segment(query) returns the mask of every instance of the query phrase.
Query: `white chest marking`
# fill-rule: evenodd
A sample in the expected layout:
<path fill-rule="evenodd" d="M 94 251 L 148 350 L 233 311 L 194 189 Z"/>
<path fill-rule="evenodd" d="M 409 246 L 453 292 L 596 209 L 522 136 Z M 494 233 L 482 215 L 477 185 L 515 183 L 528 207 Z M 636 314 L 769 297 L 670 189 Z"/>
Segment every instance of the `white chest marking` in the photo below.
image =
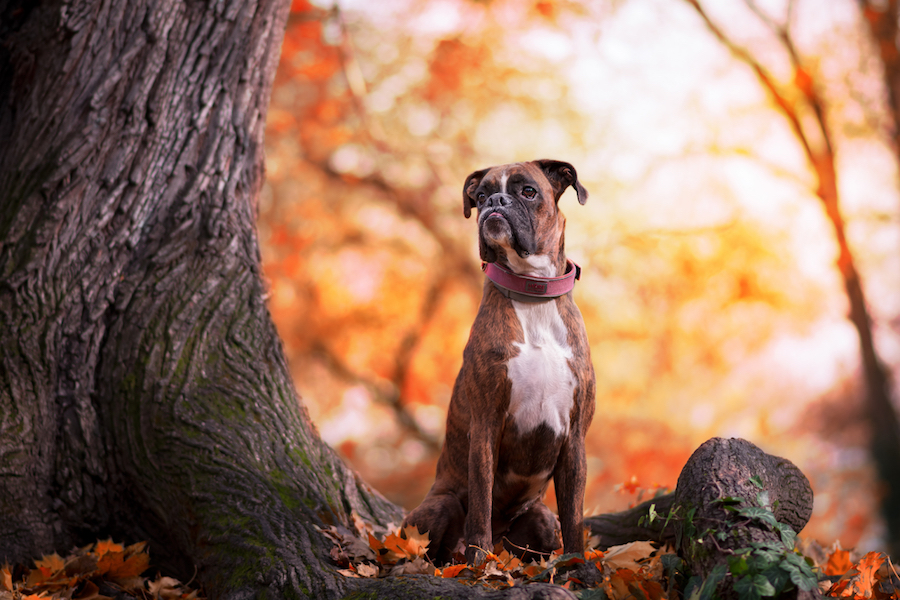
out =
<path fill-rule="evenodd" d="M 512 383 L 511 397 L 508 411 L 522 434 L 531 431 L 543 423 L 558 435 L 568 435 L 569 418 L 574 401 L 575 378 L 567 361 L 572 358 L 572 351 L 568 344 L 568 333 L 554 301 L 536 304 L 513 301 L 513 305 L 524 332 L 524 342 L 516 344 L 520 353 L 508 362 L 508 375 Z"/>

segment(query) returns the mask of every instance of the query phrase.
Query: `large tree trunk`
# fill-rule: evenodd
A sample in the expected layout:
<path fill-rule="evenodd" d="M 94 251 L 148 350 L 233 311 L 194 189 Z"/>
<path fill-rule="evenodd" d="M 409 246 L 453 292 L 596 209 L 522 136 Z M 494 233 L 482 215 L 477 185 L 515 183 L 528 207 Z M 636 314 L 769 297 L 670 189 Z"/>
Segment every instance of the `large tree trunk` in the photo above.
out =
<path fill-rule="evenodd" d="M 187 580 L 195 571 L 210 597 L 244 597 L 267 589 L 272 597 L 312 595 L 338 597 L 350 588 L 325 562 L 330 546 L 312 524 L 351 522 L 351 513 L 381 523 L 401 519 L 400 510 L 363 485 L 319 439 L 292 387 L 279 340 L 266 310 L 254 223 L 256 196 L 262 181 L 265 114 L 287 12 L 286 1 L 199 2 L 171 0 L 44 2 L 0 1 L 0 474 L 0 560 L 19 561 L 108 535 L 127 540 L 150 539 L 152 555 Z"/>

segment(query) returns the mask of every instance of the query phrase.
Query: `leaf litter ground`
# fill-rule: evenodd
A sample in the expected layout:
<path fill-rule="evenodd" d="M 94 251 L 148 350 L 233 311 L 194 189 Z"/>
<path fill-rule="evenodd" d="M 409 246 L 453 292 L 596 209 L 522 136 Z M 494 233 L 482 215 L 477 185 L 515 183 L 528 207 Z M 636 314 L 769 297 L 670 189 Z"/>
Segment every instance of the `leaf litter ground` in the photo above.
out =
<path fill-rule="evenodd" d="M 125 547 L 108 539 L 75 550 L 64 559 L 57 554 L 47 555 L 34 561 L 34 567 L 4 564 L 0 569 L 0 600 L 109 600 L 124 593 L 132 597 L 148 600 L 203 600 L 197 591 L 189 588 L 173 578 L 158 575 L 153 579 L 141 576 L 150 566 L 150 560 L 145 541 Z"/>
<path fill-rule="evenodd" d="M 601 551 L 596 549 L 597 538 L 587 538 L 585 554 L 553 554 L 528 563 L 506 550 L 496 549 L 479 565 L 468 565 L 463 562 L 437 567 L 427 560 L 428 536 L 413 528 L 399 529 L 377 536 L 357 522 L 366 539 L 349 530 L 332 527 L 319 530 L 335 543 L 330 553 L 342 576 L 358 578 L 388 577 L 409 574 L 426 574 L 496 589 L 538 582 L 555 583 L 573 591 L 584 600 L 683 600 L 682 586 L 675 568 L 679 561 L 670 548 L 661 548 L 649 542 L 635 542 Z M 75 550 L 64 558 L 54 554 L 35 559 L 33 567 L 4 564 L 0 569 L 0 600 L 108 600 L 122 593 L 146 600 L 203 600 L 198 592 L 172 578 L 159 575 L 152 579 L 142 575 L 151 567 L 145 542 L 125 546 L 106 540 Z M 812 564 L 819 578 L 819 588 L 825 596 L 853 600 L 900 600 L 900 575 L 890 559 L 885 553 L 873 552 L 860 556 L 835 545 L 827 549 L 812 541 L 802 540 L 796 551 Z M 578 566 L 590 563 L 597 567 L 600 577 L 593 587 L 586 587 L 578 578 Z"/>
<path fill-rule="evenodd" d="M 652 542 L 638 541 L 601 551 L 596 548 L 600 539 L 585 534 L 586 550 L 583 554 L 563 554 L 559 552 L 526 563 L 513 553 L 498 546 L 479 565 L 468 565 L 460 554 L 455 564 L 436 566 L 427 559 L 428 535 L 413 527 L 386 531 L 378 537 L 356 518 L 357 532 L 333 526 L 319 530 L 334 543 L 331 556 L 343 576 L 354 578 L 389 577 L 408 574 L 428 574 L 437 577 L 456 579 L 464 583 L 498 589 L 537 582 L 555 583 L 569 589 L 582 599 L 631 600 L 683 600 L 684 576 L 679 572 L 681 563 L 671 547 L 661 548 Z M 826 596 L 851 600 L 900 600 L 900 580 L 897 570 L 886 553 L 874 552 L 859 556 L 836 545 L 826 549 L 811 540 L 801 540 L 794 551 L 808 562 L 819 579 L 819 589 Z M 590 563 L 595 565 L 600 575 L 590 588 L 578 579 L 582 571 L 576 567 Z M 693 594 L 687 600 L 697 600 Z"/>

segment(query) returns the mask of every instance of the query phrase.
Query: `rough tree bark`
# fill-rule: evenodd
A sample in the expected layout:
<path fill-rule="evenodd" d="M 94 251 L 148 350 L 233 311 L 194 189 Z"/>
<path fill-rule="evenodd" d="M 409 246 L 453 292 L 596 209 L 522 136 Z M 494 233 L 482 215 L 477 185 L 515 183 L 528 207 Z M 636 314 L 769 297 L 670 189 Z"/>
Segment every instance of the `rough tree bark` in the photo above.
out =
<path fill-rule="evenodd" d="M 171 0 L 27 2 L 0 0 L 0 453 L 0 560 L 19 561 L 108 535 L 127 540 L 150 539 L 153 556 L 187 580 L 195 570 L 211 597 L 244 597 L 268 590 L 269 597 L 341 596 L 350 588 L 324 564 L 329 545 L 310 526 L 314 523 L 349 523 L 351 512 L 376 522 L 399 521 L 400 511 L 361 483 L 320 440 L 294 393 L 278 338 L 265 307 L 254 221 L 256 196 L 262 181 L 265 113 L 289 3 L 282 1 L 199 2 Z"/>
<path fill-rule="evenodd" d="M 110 536 L 127 542 L 148 539 L 156 564 L 187 580 L 195 574 L 210 598 L 337 598 L 359 593 L 382 597 L 492 597 L 498 594 L 449 580 L 417 576 L 376 581 L 344 579 L 329 560 L 330 544 L 315 527 L 331 524 L 352 528 L 356 517 L 375 524 L 400 523 L 402 512 L 358 479 L 319 438 L 293 389 L 279 340 L 266 310 L 255 227 L 255 201 L 263 173 L 262 140 L 266 109 L 287 10 L 287 1 L 95 0 L 0 0 L 0 491 L 0 561 L 25 562 L 32 557 Z M 507 597 L 572 597 L 561 587 L 538 584 L 507 591 Z M 606 520 L 623 540 L 631 521 Z"/>

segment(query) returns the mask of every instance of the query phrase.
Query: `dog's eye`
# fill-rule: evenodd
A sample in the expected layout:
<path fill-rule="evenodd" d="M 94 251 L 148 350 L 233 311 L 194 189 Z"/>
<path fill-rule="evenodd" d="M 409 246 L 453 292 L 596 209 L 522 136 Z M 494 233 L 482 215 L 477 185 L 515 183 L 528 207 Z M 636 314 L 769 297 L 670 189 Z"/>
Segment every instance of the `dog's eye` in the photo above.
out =
<path fill-rule="evenodd" d="M 477 201 L 480 203 L 484 201 L 487 195 L 483 192 L 478 192 L 476 196 Z"/>
<path fill-rule="evenodd" d="M 530 186 L 525 186 L 522 190 L 522 195 L 527 199 L 532 199 L 537 195 L 537 190 Z"/>

